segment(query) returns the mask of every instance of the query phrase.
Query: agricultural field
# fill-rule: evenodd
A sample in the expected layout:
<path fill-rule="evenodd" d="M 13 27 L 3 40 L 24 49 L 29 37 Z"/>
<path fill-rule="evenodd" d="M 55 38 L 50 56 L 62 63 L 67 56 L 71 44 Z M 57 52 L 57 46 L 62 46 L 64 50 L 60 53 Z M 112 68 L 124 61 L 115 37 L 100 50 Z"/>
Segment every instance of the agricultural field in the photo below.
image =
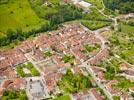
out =
<path fill-rule="evenodd" d="M 129 25 L 125 24 L 121 24 L 121 31 L 125 33 L 134 33 L 134 26 Z"/>
<path fill-rule="evenodd" d="M 112 21 L 106 17 L 99 12 L 96 8 L 92 7 L 90 9 L 90 13 L 83 15 L 83 19 L 87 20 L 98 21 Z"/>
<path fill-rule="evenodd" d="M 92 3 L 90 4 L 94 5 L 99 9 L 103 9 L 104 8 L 103 4 L 103 0 L 84 0 L 87 2 Z"/>
<path fill-rule="evenodd" d="M 13 29 L 14 30 L 18 28 L 22 28 L 23 31 L 29 31 L 33 29 L 37 29 L 41 27 L 41 25 L 46 23 L 47 21 L 44 20 L 38 17 L 34 11 L 32 9 L 30 5 L 28 0 L 23 0 L 23 2 L 20 0 L 9 0 L 8 3 L 4 4 L 0 4 L 0 30 L 1 32 L 5 32 L 9 29 Z"/>
<path fill-rule="evenodd" d="M 91 30 L 95 30 L 106 26 L 110 26 L 111 23 L 110 22 L 100 21 L 82 21 L 82 25 L 83 25 Z"/>

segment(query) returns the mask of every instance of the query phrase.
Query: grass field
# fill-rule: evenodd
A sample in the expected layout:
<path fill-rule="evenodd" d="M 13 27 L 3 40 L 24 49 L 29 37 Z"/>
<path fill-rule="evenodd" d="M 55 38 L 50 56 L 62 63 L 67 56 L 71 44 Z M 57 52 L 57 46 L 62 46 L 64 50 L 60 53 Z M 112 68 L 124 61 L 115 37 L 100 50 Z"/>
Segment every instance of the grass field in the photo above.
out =
<path fill-rule="evenodd" d="M 83 25 L 91 30 L 95 30 L 103 27 L 111 25 L 110 24 L 110 22 L 102 21 L 90 21 L 84 20 L 83 22 L 82 20 L 82 25 Z"/>
<path fill-rule="evenodd" d="M 53 100 L 71 100 L 69 96 L 70 95 L 64 95 L 66 96 L 61 96 Z"/>
<path fill-rule="evenodd" d="M 42 19 L 39 18 L 32 9 L 28 1 L 29 0 L 8 0 L 10 1 L 6 4 L 0 4 L 0 31 L 2 32 L 6 32 L 9 28 L 11 29 L 22 28 L 24 32 L 25 31 L 30 31 L 32 29 L 36 29 L 40 28 L 40 27 L 43 23 L 44 25 L 46 21 Z"/>
<path fill-rule="evenodd" d="M 134 26 L 127 25 L 123 24 L 121 24 L 121 31 L 125 33 L 134 33 Z"/>

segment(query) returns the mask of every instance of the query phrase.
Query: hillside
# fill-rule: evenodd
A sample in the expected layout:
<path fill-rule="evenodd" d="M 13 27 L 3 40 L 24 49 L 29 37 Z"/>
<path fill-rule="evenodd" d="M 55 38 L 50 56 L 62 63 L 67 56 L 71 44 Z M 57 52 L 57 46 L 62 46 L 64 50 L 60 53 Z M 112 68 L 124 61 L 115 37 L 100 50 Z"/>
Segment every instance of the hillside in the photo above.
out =
<path fill-rule="evenodd" d="M 40 28 L 40 26 L 46 22 L 46 21 L 38 17 L 35 13 L 31 8 L 30 4 L 29 4 L 28 0 L 23 0 L 23 2 L 20 0 L 9 0 L 8 2 L 4 4 L 0 4 L 0 30 L 1 32 L 5 32 L 9 29 L 13 29 L 14 30 L 18 28 L 22 28 L 24 32 L 25 31 L 29 31 L 35 28 L 36 29 Z"/>
<path fill-rule="evenodd" d="M 134 12 L 134 0 L 103 0 L 106 7 L 110 9 L 114 10 L 118 9 L 120 12 L 121 13 L 127 13 Z"/>

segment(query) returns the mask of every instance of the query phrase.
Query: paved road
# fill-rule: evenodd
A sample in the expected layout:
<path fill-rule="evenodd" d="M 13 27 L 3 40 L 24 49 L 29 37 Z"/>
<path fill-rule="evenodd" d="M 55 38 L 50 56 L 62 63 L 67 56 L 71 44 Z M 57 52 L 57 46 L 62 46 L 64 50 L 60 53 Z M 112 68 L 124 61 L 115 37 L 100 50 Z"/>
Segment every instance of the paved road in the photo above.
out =
<path fill-rule="evenodd" d="M 97 78 L 94 74 L 94 72 L 93 74 L 90 68 L 91 67 L 89 63 L 87 62 L 91 59 L 93 58 L 91 58 L 89 59 L 88 60 L 84 62 L 80 65 L 77 67 L 85 67 L 93 78 L 96 82 L 96 83 L 104 92 L 107 96 L 109 100 L 113 100 L 112 96 L 111 96 L 107 90 L 105 88 L 103 84 L 97 81 Z M 86 30 L 91 32 L 95 34 L 96 38 L 99 38 L 101 40 L 102 44 L 101 48 L 106 48 L 105 42 L 106 42 L 104 38 L 99 34 L 101 32 L 99 31 L 105 30 L 109 30 L 109 27 L 105 27 L 94 31 L 92 31 L 83 26 L 85 29 Z"/>

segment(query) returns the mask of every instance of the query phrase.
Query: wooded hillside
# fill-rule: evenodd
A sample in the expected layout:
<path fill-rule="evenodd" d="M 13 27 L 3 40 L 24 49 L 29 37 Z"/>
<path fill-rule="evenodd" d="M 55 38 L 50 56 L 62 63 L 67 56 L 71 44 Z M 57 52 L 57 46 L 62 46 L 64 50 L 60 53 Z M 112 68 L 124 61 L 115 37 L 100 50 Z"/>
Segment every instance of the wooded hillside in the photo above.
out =
<path fill-rule="evenodd" d="M 119 13 L 127 13 L 134 12 L 134 0 L 103 0 L 106 7 L 113 10 L 117 9 L 121 12 Z"/>

